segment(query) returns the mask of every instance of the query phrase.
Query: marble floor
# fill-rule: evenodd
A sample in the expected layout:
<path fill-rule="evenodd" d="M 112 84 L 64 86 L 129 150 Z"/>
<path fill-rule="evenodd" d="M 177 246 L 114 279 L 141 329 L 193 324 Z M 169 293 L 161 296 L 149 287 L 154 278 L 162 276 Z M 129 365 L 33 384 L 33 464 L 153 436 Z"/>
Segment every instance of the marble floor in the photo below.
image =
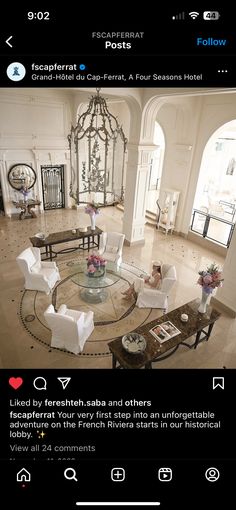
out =
<path fill-rule="evenodd" d="M 22 250 L 30 245 L 29 237 L 40 231 L 46 233 L 75 228 L 88 225 L 88 216 L 81 210 L 64 210 L 50 211 L 39 215 L 38 218 L 19 221 L 17 217 L 10 219 L 0 216 L 0 275 L 1 280 L 0 301 L 0 319 L 1 323 L 0 342 L 0 368 L 111 368 L 111 356 L 96 358 L 86 358 L 55 350 L 49 349 L 33 340 L 21 324 L 19 313 L 19 305 L 23 290 L 23 278 L 15 261 L 16 257 Z M 165 263 L 170 263 L 176 266 L 178 280 L 174 288 L 169 301 L 169 309 L 173 309 L 201 295 L 201 288 L 196 283 L 199 270 L 204 269 L 208 263 L 215 262 L 223 266 L 224 258 L 210 252 L 195 244 L 177 236 L 166 235 L 147 225 L 145 229 L 145 245 L 132 247 L 124 246 L 123 253 L 123 260 L 129 264 L 139 267 L 142 271 L 150 271 L 151 261 L 155 259 L 160 259 Z M 161 362 L 153 364 L 153 368 L 221 368 L 225 366 L 229 368 L 236 368 L 236 321 L 222 313 L 221 318 L 216 322 L 209 343 L 202 342 L 195 351 L 180 347 L 174 355 Z M 97 217 L 97 226 L 104 230 L 122 232 L 122 212 L 114 207 L 110 207 L 101 210 L 101 214 Z M 60 258 L 68 258 L 69 254 L 60 256 Z"/>

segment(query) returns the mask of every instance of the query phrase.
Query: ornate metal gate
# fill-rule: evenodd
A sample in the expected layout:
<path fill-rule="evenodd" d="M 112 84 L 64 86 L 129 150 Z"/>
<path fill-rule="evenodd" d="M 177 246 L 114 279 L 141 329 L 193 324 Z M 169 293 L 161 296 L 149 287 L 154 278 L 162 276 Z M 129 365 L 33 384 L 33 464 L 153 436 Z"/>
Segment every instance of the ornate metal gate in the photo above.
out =
<path fill-rule="evenodd" d="M 63 208 L 65 207 L 65 202 L 64 195 L 65 197 L 64 188 L 64 165 L 55 165 L 53 166 L 41 166 L 43 196 L 44 210 L 47 210 Z"/>

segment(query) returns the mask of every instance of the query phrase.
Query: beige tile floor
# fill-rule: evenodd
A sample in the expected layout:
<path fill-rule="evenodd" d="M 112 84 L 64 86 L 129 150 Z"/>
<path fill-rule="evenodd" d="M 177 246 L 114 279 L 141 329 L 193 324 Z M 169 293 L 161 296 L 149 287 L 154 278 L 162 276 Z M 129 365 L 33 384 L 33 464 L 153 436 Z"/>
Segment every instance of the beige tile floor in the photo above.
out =
<path fill-rule="evenodd" d="M 88 225 L 88 216 L 75 210 L 58 210 L 39 215 L 36 219 L 26 219 L 20 222 L 17 217 L 9 219 L 0 216 L 0 276 L 1 280 L 0 301 L 0 321 L 1 325 L 0 340 L 0 367 L 5 368 L 111 368 L 111 357 L 102 357 L 98 359 L 80 357 L 53 350 L 49 352 L 47 348 L 33 340 L 23 328 L 18 315 L 20 298 L 23 287 L 23 279 L 15 261 L 16 256 L 25 248 L 30 245 L 29 237 L 37 232 L 42 231 L 46 233 L 73 228 L 84 225 Z M 206 250 L 193 243 L 173 235 L 166 236 L 152 227 L 145 226 L 145 246 L 129 247 L 125 246 L 123 252 L 123 260 L 139 267 L 143 270 L 149 271 L 152 259 L 160 259 L 164 262 L 174 264 L 177 270 L 178 279 L 169 301 L 169 310 L 174 308 L 201 295 L 201 289 L 196 283 L 198 270 L 205 268 L 208 263 L 214 261 L 222 265 L 224 261 L 221 257 Z M 231 368 L 236 368 L 236 321 L 223 314 L 215 325 L 209 343 L 202 342 L 195 351 L 180 347 L 174 355 L 164 361 L 153 364 L 153 368 L 220 368 L 224 366 Z M 97 217 L 97 224 L 102 230 L 122 231 L 122 212 L 114 207 L 110 207 L 102 210 L 101 214 Z"/>

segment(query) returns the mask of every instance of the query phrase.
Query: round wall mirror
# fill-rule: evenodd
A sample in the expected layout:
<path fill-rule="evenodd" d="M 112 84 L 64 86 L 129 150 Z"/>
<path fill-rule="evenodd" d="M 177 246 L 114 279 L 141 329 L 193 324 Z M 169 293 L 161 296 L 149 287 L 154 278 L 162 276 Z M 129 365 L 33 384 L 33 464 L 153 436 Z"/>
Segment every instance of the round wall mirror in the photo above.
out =
<path fill-rule="evenodd" d="M 24 186 L 28 188 L 29 189 L 33 187 L 36 181 L 36 174 L 33 168 L 30 166 L 26 164 L 16 164 L 11 167 L 8 173 L 8 180 L 10 184 L 13 188 L 17 190 L 21 190 Z"/>

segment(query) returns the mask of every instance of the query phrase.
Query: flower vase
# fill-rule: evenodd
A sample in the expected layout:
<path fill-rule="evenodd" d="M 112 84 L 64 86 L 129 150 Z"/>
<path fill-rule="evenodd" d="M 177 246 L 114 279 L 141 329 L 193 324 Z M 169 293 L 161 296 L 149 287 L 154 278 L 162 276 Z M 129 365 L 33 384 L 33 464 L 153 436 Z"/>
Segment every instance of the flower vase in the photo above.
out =
<path fill-rule="evenodd" d="M 100 268 L 101 277 L 102 276 L 106 275 L 105 274 L 105 266 L 101 265 Z"/>
<path fill-rule="evenodd" d="M 90 229 L 91 227 L 91 230 L 95 230 L 96 228 L 96 220 L 95 222 L 96 215 L 94 214 L 90 214 L 91 225 Z"/>
<path fill-rule="evenodd" d="M 209 293 L 205 292 L 203 288 L 202 289 L 202 296 L 199 308 L 198 307 L 198 312 L 203 314 L 206 313 L 207 309 L 207 302 L 209 297 Z"/>

